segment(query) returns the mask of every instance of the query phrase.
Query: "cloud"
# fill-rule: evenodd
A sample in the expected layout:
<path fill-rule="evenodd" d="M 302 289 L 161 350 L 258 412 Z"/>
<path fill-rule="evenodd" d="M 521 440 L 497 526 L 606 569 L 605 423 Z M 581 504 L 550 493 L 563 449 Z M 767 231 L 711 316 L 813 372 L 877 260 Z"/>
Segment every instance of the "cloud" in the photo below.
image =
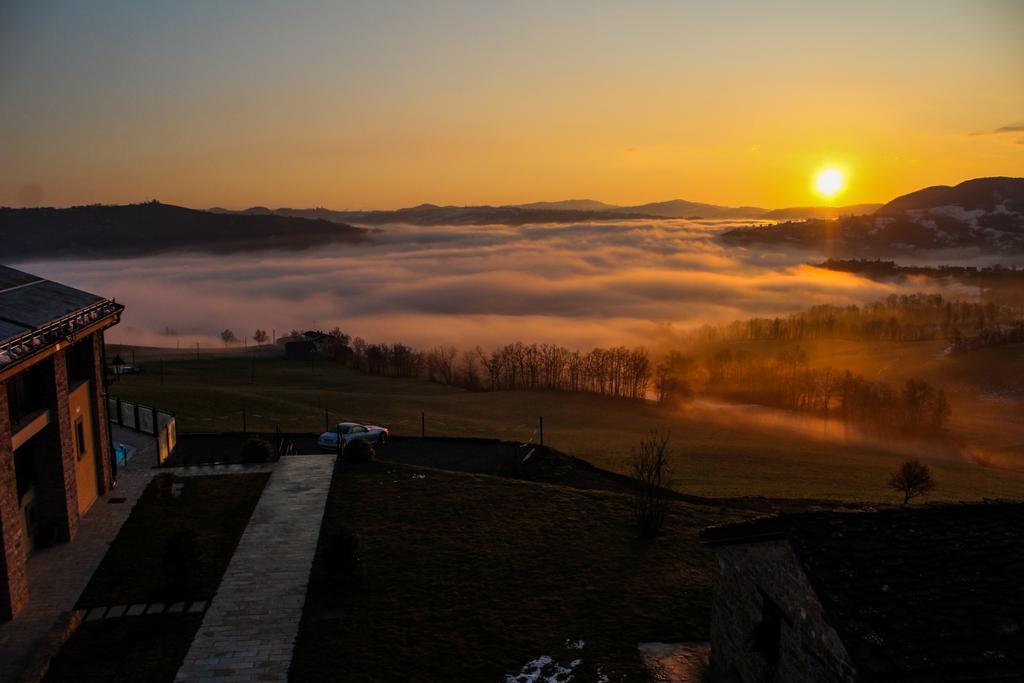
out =
<path fill-rule="evenodd" d="M 1003 126 L 990 130 L 981 131 L 973 133 L 972 135 L 979 136 L 1002 136 L 1008 134 L 1024 133 L 1024 121 Z M 1017 138 L 1014 142 L 1018 144 L 1024 144 L 1024 138 Z"/>
<path fill-rule="evenodd" d="M 401 341 L 421 346 L 445 343 L 467 348 L 519 340 L 560 343 L 580 348 L 617 344 L 653 346 L 669 340 L 681 329 L 707 323 L 722 323 L 753 316 L 779 316 L 821 303 L 854 304 L 918 287 L 878 283 L 805 265 L 809 254 L 776 249 L 767 251 L 723 247 L 713 237 L 739 223 L 668 220 L 569 225 L 491 226 L 385 226 L 371 244 L 339 245 L 304 253 L 266 252 L 219 256 L 184 254 L 126 260 L 32 263 L 28 269 L 87 290 L 115 297 L 128 307 L 122 324 L 110 332 L 111 340 L 162 345 L 216 343 L 219 330 L 231 327 L 240 338 L 256 329 L 340 328 L 371 341 Z M 184 335 L 176 340 L 159 334 L 167 326 Z"/>

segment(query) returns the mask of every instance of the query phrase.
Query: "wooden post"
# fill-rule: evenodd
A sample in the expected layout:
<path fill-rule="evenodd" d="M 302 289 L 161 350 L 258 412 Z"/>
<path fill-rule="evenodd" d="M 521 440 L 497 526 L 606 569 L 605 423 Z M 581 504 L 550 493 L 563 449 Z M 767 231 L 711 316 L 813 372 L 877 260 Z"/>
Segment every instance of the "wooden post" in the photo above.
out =
<path fill-rule="evenodd" d="M 544 443 L 544 421 L 543 416 L 539 416 L 539 444 L 543 449 Z"/>
<path fill-rule="evenodd" d="M 163 360 L 161 357 L 159 361 L 160 373 L 160 381 L 161 387 L 164 383 L 164 373 Z"/>
<path fill-rule="evenodd" d="M 243 433 L 247 433 L 246 409 L 243 405 L 242 411 L 242 415 Z"/>
<path fill-rule="evenodd" d="M 199 358 L 199 342 L 196 342 L 196 359 L 198 362 Z"/>
<path fill-rule="evenodd" d="M 325 432 L 329 431 L 329 412 L 327 408 L 325 406 L 324 411 L 324 426 L 325 424 L 324 430 Z"/>
<path fill-rule="evenodd" d="M 425 413 L 421 411 L 421 439 L 425 439 Z"/>
<path fill-rule="evenodd" d="M 344 441 L 341 434 L 340 427 L 336 425 L 335 432 L 336 430 L 337 457 L 338 455 L 339 459 L 342 455 L 344 445 Z"/>

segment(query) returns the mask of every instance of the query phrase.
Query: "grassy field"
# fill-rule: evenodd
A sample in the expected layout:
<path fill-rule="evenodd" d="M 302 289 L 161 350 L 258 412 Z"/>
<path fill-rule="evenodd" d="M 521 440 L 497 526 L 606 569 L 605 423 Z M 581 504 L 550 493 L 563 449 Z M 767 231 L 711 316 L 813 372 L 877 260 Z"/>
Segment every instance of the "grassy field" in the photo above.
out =
<path fill-rule="evenodd" d="M 435 681 L 499 681 L 545 654 L 562 666 L 579 657 L 575 680 L 599 680 L 599 671 L 616 680 L 647 680 L 636 649 L 639 641 L 707 639 L 710 608 L 712 555 L 696 538 L 704 526 L 740 518 L 713 508 L 675 503 L 662 535 L 650 542 L 637 539 L 629 496 L 385 463 L 350 464 L 338 463 L 321 530 L 320 554 L 329 535 L 344 528 L 359 535 L 360 567 L 353 580 L 328 577 L 319 561 L 314 567 L 290 676 L 291 681 Z"/>
<path fill-rule="evenodd" d="M 897 453 L 817 439 L 784 430 L 763 429 L 756 421 L 741 419 L 731 412 L 668 410 L 652 405 L 592 396 L 549 392 L 476 393 L 419 381 L 366 376 L 324 361 L 306 362 L 284 360 L 276 350 L 265 349 L 253 358 L 239 351 L 193 353 L 139 348 L 134 355 L 142 373 L 122 377 L 110 387 L 113 395 L 176 411 L 179 431 L 241 431 L 243 409 L 248 430 L 320 431 L 324 428 L 324 409 L 330 410 L 330 422 L 347 419 L 385 424 L 394 434 L 419 435 L 421 411 L 426 413 L 427 434 L 493 437 L 524 441 L 536 438 L 537 416 L 545 417 L 545 443 L 614 471 L 627 472 L 629 458 L 640 438 L 654 427 L 671 429 L 677 489 L 698 495 L 791 497 L 896 502 L 895 495 L 884 486 L 887 476 L 914 448 Z M 920 453 L 932 467 L 940 486 L 931 499 L 952 500 L 1024 496 L 1024 474 L 980 467 L 962 457 L 932 454 L 922 448 Z M 904 356 L 934 360 L 941 348 L 881 348 L 858 366 L 864 373 L 874 366 L 894 372 L 916 369 Z M 965 389 L 954 392 L 955 410 L 970 409 L 967 390 L 978 381 L 955 377 L 964 361 L 956 360 L 944 369 Z M 828 347 L 836 365 L 856 351 L 834 343 Z M 985 447 L 999 446 L 984 425 L 973 427 L 990 441 Z M 1010 355 L 998 349 L 1003 360 L 1024 360 L 1024 354 Z M 990 361 L 989 375 L 999 377 L 997 362 Z M 1010 445 L 1016 436 L 1008 432 L 1003 441 Z M 131 362 L 132 352 L 121 349 L 121 355 Z"/>

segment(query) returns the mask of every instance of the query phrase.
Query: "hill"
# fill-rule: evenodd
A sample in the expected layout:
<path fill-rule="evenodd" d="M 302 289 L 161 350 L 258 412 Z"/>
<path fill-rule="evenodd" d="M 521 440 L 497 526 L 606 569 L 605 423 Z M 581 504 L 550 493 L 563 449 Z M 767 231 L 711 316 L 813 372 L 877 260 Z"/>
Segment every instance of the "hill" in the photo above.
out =
<path fill-rule="evenodd" d="M 274 214 L 222 214 L 150 202 L 144 204 L 79 206 L 67 208 L 0 208 L 0 233 L 4 260 L 15 261 L 35 259 L 125 257 L 171 252 L 229 253 L 252 250 L 279 249 L 295 250 L 331 243 L 359 242 L 368 238 L 369 230 L 318 219 L 309 220 Z"/>
<path fill-rule="evenodd" d="M 1024 178 L 980 178 L 962 183 L 954 187 L 942 186 L 930 187 L 895 199 L 868 216 L 845 216 L 832 220 L 792 221 L 772 226 L 740 228 L 724 233 L 720 239 L 727 244 L 771 244 L 813 249 L 824 249 L 836 256 L 868 256 L 889 257 L 914 253 L 921 250 L 936 251 L 955 249 L 991 254 L 1024 254 Z"/>
<path fill-rule="evenodd" d="M 595 200 L 585 199 L 573 199 L 558 201 L 538 202 L 516 205 L 520 208 L 527 209 L 550 210 L 593 211 L 603 211 L 620 209 L 620 207 Z"/>
<path fill-rule="evenodd" d="M 830 219 L 851 215 L 866 215 L 874 213 L 884 205 L 875 203 L 868 203 L 837 207 L 819 207 L 811 206 L 776 209 L 767 212 L 760 218 L 770 220 Z"/>
<path fill-rule="evenodd" d="M 896 198 L 879 208 L 876 214 L 882 216 L 897 216 L 910 211 L 926 211 L 955 206 L 965 211 L 982 211 L 990 214 L 1006 212 L 1020 214 L 1024 213 L 1024 178 L 996 177 L 971 179 L 954 186 L 932 186 Z"/>

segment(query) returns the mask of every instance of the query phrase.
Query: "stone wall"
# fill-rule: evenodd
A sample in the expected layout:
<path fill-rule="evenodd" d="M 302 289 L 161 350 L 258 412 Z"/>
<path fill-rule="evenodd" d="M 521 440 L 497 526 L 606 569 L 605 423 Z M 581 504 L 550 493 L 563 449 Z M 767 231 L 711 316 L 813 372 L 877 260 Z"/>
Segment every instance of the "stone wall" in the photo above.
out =
<path fill-rule="evenodd" d="M 0 620 L 11 620 L 28 601 L 28 584 L 26 571 L 27 547 L 20 518 L 14 457 L 11 436 L 11 428 L 6 384 L 0 381 Z"/>
<path fill-rule="evenodd" d="M 855 672 L 849 657 L 836 632 L 827 622 L 822 608 L 787 541 L 736 544 L 716 547 L 716 569 L 711 622 L 712 666 L 718 680 L 737 680 L 752 683 L 775 681 L 790 683 L 815 683 L 819 681 L 854 682 Z M 755 626 L 765 618 L 765 595 L 781 610 L 781 629 L 777 662 L 772 666 L 764 655 L 751 647 L 750 637 Z"/>

